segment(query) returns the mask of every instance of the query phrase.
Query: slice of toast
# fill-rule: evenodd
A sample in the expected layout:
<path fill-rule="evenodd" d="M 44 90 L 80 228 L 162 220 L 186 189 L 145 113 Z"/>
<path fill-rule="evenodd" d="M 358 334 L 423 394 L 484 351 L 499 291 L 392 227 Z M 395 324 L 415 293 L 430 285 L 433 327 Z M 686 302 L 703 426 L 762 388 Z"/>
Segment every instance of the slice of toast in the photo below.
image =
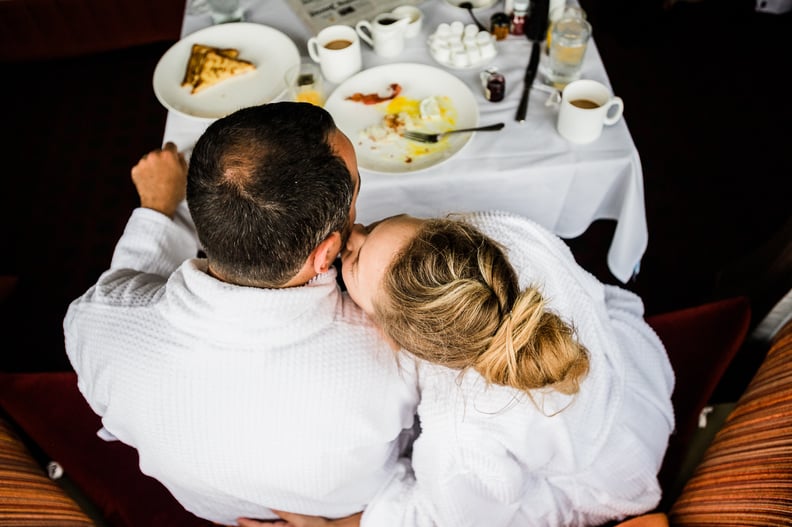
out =
<path fill-rule="evenodd" d="M 197 78 L 193 85 L 191 93 L 195 94 L 224 80 L 256 70 L 255 65 L 251 62 L 236 58 L 231 57 L 217 51 L 210 49 L 203 54 L 198 69 Z"/>
<path fill-rule="evenodd" d="M 233 48 L 218 48 L 196 43 L 192 45 L 190 58 L 189 58 L 184 77 L 182 82 L 182 86 L 193 86 L 197 82 L 199 73 L 203 58 L 208 51 L 214 51 L 229 57 L 234 58 L 238 57 L 239 51 Z"/>

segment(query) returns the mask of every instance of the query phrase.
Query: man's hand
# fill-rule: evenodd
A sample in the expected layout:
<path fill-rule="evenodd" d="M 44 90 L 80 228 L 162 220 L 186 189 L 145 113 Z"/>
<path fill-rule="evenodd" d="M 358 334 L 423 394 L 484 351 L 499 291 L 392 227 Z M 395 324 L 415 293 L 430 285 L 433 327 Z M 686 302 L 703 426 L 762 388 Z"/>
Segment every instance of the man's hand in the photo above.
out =
<path fill-rule="evenodd" d="M 131 176 L 140 198 L 141 207 L 153 209 L 172 218 L 180 202 L 184 199 L 186 192 L 187 163 L 183 155 L 178 150 L 175 144 L 167 142 L 162 150 L 154 150 L 143 156 L 140 160 L 131 170 Z"/>

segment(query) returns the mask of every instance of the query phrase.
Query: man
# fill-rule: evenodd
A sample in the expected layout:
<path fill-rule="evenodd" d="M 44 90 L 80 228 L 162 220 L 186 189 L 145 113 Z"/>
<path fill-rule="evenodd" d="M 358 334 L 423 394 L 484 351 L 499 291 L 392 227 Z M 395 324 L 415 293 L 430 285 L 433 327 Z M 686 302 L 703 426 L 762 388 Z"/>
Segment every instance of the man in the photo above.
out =
<path fill-rule="evenodd" d="M 333 263 L 353 222 L 359 181 L 353 147 L 325 110 L 305 103 L 273 103 L 236 112 L 212 124 L 194 147 L 189 169 L 172 143 L 143 157 L 131 172 L 142 203 L 132 215 L 114 253 L 111 265 L 92 288 L 70 305 L 64 323 L 66 348 L 83 394 L 110 434 L 139 450 L 141 471 L 161 481 L 188 510 L 211 521 L 233 525 L 237 517 L 276 518 L 273 509 L 337 518 L 357 514 L 405 463 L 399 458 L 409 440 L 417 397 L 413 366 L 395 358 L 365 315 L 338 289 Z M 180 204 L 185 193 L 185 178 L 189 215 Z M 200 247 L 207 258 L 194 258 Z"/>

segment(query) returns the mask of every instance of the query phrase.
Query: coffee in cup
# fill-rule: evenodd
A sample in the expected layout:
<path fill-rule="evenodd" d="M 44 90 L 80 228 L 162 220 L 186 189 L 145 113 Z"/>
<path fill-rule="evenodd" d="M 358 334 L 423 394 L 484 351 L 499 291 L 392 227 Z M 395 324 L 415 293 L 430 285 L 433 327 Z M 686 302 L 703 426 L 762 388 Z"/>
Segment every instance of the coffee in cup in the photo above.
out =
<path fill-rule="evenodd" d="M 340 39 L 336 39 L 324 44 L 324 47 L 331 50 L 338 50 L 346 48 L 352 45 L 352 43 L 350 40 Z"/>
<path fill-rule="evenodd" d="M 586 109 L 592 109 L 597 108 L 601 105 L 599 103 L 586 99 L 577 99 L 570 101 L 570 104 L 579 108 Z"/>
<path fill-rule="evenodd" d="M 596 81 L 585 79 L 571 82 L 565 87 L 560 96 L 557 129 L 560 135 L 572 143 L 583 144 L 592 142 L 600 137 L 604 125 L 613 125 L 621 118 L 624 106 L 622 98 L 612 95 L 608 87 Z"/>
<path fill-rule="evenodd" d="M 312 60 L 320 64 L 321 71 L 325 80 L 332 83 L 340 83 L 361 70 L 362 60 L 359 38 L 354 28 L 346 25 L 333 25 L 325 28 L 318 33 L 316 37 L 310 38 L 307 43 L 308 53 Z"/>

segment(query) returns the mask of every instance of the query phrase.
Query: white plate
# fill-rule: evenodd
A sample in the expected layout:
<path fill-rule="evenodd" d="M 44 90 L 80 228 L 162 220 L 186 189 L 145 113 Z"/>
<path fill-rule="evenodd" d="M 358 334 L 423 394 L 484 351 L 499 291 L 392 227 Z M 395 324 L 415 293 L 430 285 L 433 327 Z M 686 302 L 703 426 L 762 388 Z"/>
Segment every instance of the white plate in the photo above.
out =
<path fill-rule="evenodd" d="M 267 103 L 282 96 L 286 90 L 285 73 L 288 68 L 300 62 L 299 52 L 292 40 L 278 30 L 260 24 L 240 22 L 215 25 L 190 34 L 175 44 L 162 56 L 155 69 L 153 79 L 154 92 L 159 101 L 169 110 L 195 118 L 213 120 L 223 117 L 241 108 Z M 238 77 L 225 80 L 196 94 L 190 94 L 191 87 L 181 85 L 194 42 L 215 47 L 239 49 L 239 58 L 255 63 L 256 70 Z"/>
<path fill-rule="evenodd" d="M 479 114 L 477 102 L 471 90 L 460 79 L 445 71 L 432 66 L 421 64 L 402 63 L 379 66 L 360 72 L 339 85 L 327 100 L 325 107 L 333 117 L 339 129 L 347 135 L 354 145 L 359 167 L 370 171 L 392 174 L 414 172 L 436 166 L 459 152 L 471 139 L 472 133 L 454 134 L 446 137 L 441 143 L 426 145 L 399 139 L 396 148 L 410 153 L 409 160 L 402 155 L 394 155 L 392 150 L 373 149 L 361 137 L 361 132 L 368 127 L 380 124 L 383 120 L 388 101 L 370 106 L 344 99 L 354 93 L 385 93 L 390 84 L 397 83 L 403 87 L 400 95 L 410 99 L 421 100 L 433 96 L 448 97 L 456 114 L 453 124 L 454 129 L 478 126 Z M 424 146 L 428 151 L 412 155 Z M 444 125 L 443 130 L 450 128 Z"/>

